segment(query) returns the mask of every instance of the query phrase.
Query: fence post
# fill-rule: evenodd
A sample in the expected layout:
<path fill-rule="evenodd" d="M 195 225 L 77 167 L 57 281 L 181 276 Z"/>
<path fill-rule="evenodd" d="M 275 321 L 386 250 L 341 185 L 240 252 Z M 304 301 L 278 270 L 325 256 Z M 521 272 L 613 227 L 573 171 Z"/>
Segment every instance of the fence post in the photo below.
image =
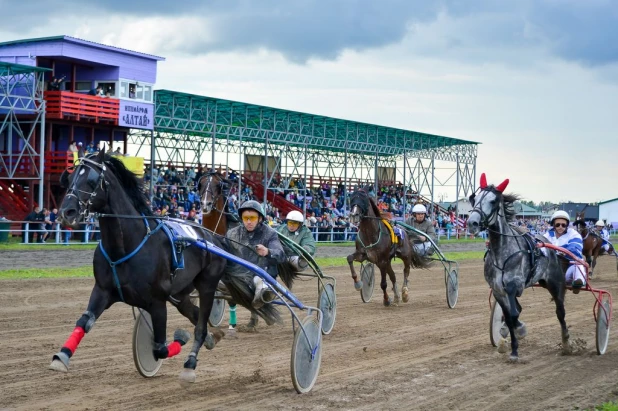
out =
<path fill-rule="evenodd" d="M 28 221 L 25 225 L 24 242 L 26 244 L 30 243 L 29 242 L 29 223 Z"/>
<path fill-rule="evenodd" d="M 56 231 L 55 235 L 56 239 L 56 244 L 59 244 L 60 242 L 60 224 L 55 223 L 56 227 L 55 231 Z"/>

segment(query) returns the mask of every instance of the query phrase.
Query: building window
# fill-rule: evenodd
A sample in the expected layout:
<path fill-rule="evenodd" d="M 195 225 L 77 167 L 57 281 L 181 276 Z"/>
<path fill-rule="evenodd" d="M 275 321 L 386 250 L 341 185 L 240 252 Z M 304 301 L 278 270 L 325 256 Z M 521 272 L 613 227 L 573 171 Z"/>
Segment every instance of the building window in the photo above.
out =
<path fill-rule="evenodd" d="M 151 84 L 143 83 L 134 81 L 124 80 L 120 80 L 119 94 L 119 98 L 139 100 L 137 101 L 152 102 L 153 100 L 153 91 L 152 93 L 153 85 Z"/>

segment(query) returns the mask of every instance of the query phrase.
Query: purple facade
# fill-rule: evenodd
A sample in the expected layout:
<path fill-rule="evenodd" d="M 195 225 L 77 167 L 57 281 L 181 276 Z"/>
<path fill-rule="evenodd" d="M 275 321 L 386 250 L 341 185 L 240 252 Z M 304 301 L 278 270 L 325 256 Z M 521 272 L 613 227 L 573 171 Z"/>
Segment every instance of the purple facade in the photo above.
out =
<path fill-rule="evenodd" d="M 78 71 L 78 76 L 94 69 L 108 69 L 116 74 L 114 79 L 110 77 L 96 80 L 117 80 L 121 78 L 153 84 L 156 82 L 156 74 L 157 62 L 164 60 L 164 58 L 100 44 L 66 36 L 60 36 L 41 39 L 37 39 L 0 43 L 0 61 L 29 65 L 36 65 L 37 60 L 54 58 L 58 63 L 76 64 Z M 63 73 L 55 73 L 55 75 L 72 74 L 62 69 Z M 92 78 L 93 74 L 86 77 Z"/>

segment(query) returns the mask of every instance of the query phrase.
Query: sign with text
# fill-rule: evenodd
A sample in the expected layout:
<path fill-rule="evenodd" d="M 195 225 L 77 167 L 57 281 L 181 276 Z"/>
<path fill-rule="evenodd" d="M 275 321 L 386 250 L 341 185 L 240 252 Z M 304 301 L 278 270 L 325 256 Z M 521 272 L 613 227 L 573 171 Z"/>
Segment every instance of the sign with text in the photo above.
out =
<path fill-rule="evenodd" d="M 128 100 L 124 100 L 120 99 L 119 120 L 119 125 L 125 127 L 153 130 L 154 126 L 153 115 L 154 109 L 154 105 L 149 103 L 136 102 Z"/>

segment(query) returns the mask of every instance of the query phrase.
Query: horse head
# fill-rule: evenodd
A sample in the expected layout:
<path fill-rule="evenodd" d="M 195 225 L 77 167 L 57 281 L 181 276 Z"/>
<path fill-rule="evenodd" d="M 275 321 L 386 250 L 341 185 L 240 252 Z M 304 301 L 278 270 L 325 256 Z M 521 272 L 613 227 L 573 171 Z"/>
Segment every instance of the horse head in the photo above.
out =
<path fill-rule="evenodd" d="M 499 217 L 499 212 L 504 203 L 504 196 L 503 192 L 509 183 L 509 179 L 507 179 L 497 186 L 487 184 L 486 176 L 483 172 L 480 179 L 480 185 L 478 190 L 478 199 L 476 192 L 470 196 L 469 200 L 473 208 L 467 221 L 468 228 L 473 235 L 484 229 L 496 223 Z"/>
<path fill-rule="evenodd" d="M 95 212 L 101 210 L 107 202 L 107 196 L 105 174 L 107 168 L 104 163 L 105 155 L 105 148 L 97 154 L 88 156 L 80 157 L 78 164 L 74 166 L 74 170 L 70 175 L 68 169 L 63 172 L 61 176 L 61 185 L 68 188 L 68 190 L 63 200 L 59 209 L 59 218 L 61 223 L 75 228 L 81 220 L 91 212 Z"/>
<path fill-rule="evenodd" d="M 368 215 L 370 207 L 370 200 L 368 195 L 366 191 L 362 189 L 356 191 L 350 195 L 350 223 L 357 225 L 361 222 L 360 221 Z"/>
<path fill-rule="evenodd" d="M 224 212 L 224 204 L 228 194 L 231 183 L 230 181 L 225 179 L 220 173 L 211 170 L 201 178 L 198 184 L 198 188 L 202 206 L 202 211 L 203 215 L 208 215 L 215 210 L 220 212 Z"/>

